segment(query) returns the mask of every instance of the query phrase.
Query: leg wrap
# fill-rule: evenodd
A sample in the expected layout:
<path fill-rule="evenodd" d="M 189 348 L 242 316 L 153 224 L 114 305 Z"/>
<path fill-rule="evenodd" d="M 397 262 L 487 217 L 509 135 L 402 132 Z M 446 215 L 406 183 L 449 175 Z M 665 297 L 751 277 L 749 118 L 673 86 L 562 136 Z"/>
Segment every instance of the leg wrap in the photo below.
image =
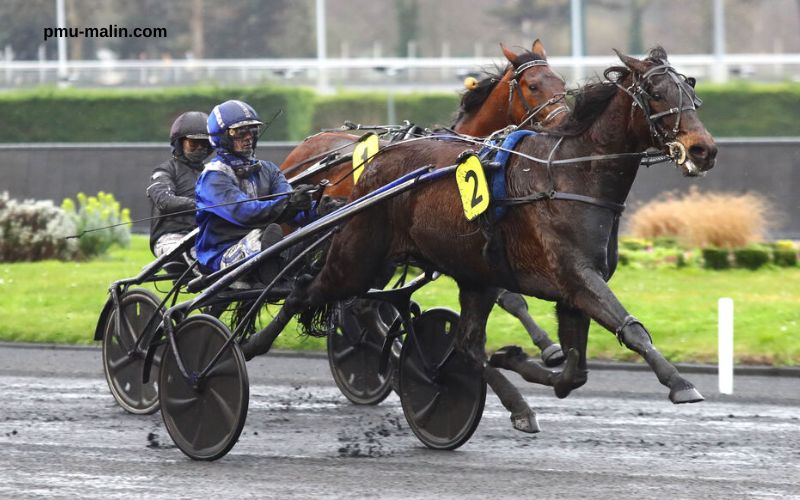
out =
<path fill-rule="evenodd" d="M 641 322 L 631 315 L 628 315 L 624 320 L 622 325 L 614 332 L 620 344 L 625 346 L 641 354 L 648 350 L 648 345 L 652 346 L 653 343 L 651 335 Z M 640 328 L 636 328 L 637 324 Z"/>

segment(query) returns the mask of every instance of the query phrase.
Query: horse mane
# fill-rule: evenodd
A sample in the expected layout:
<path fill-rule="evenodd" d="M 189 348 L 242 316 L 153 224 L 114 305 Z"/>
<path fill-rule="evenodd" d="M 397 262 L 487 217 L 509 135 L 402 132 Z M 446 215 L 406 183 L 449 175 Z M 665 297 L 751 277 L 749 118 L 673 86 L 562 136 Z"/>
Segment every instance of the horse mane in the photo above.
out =
<path fill-rule="evenodd" d="M 572 110 L 566 119 L 558 126 L 548 130 L 548 134 L 567 137 L 579 135 L 586 131 L 605 110 L 613 97 L 617 94 L 618 86 L 632 72 L 625 66 L 611 66 L 604 71 L 605 80 L 597 80 L 569 93 L 574 96 L 574 102 Z M 645 61 L 656 64 L 661 64 L 667 60 L 667 52 L 660 46 L 655 46 L 649 53 Z"/>
<path fill-rule="evenodd" d="M 580 135 L 587 130 L 606 109 L 618 90 L 617 84 L 630 74 L 630 70 L 622 66 L 615 66 L 607 69 L 604 73 L 607 79 L 593 81 L 577 89 L 567 92 L 575 100 L 566 119 L 559 125 L 547 131 L 548 134 L 567 137 Z M 613 79 L 609 77 L 616 74 Z"/>
<path fill-rule="evenodd" d="M 500 66 L 496 66 L 494 71 L 484 71 L 485 76 L 478 81 L 476 88 L 465 90 L 461 95 L 459 107 L 450 127 L 454 127 L 461 119 L 465 115 L 473 112 L 480 108 L 502 78 L 504 74 L 510 70 L 530 61 L 541 60 L 546 60 L 542 55 L 526 50 L 517 56 L 517 66 L 513 66 L 510 62 L 501 70 Z"/>

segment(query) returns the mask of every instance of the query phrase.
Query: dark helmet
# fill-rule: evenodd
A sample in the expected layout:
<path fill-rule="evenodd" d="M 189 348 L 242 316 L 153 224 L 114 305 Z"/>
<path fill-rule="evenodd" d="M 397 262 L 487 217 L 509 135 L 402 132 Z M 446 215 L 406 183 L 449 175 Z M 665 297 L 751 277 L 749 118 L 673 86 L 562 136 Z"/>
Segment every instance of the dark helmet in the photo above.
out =
<path fill-rule="evenodd" d="M 207 124 L 208 114 L 197 111 L 191 111 L 181 114 L 173 123 L 170 130 L 170 143 L 172 147 L 172 152 L 175 157 L 183 159 L 191 163 L 198 163 L 197 161 L 193 161 L 185 156 L 182 145 L 182 139 L 186 138 L 191 139 L 208 140 L 209 136 L 206 128 Z M 208 149 L 203 157 L 207 156 L 210 151 L 210 144 Z"/>
<path fill-rule="evenodd" d="M 250 126 L 261 128 L 263 124 L 255 110 L 248 104 L 242 101 L 236 100 L 228 100 L 214 107 L 208 118 L 207 127 L 210 142 L 214 148 L 222 149 L 232 153 L 233 147 L 231 138 L 228 132 L 241 127 Z M 252 149 L 255 149 L 256 143 L 259 135 L 257 132 Z"/>

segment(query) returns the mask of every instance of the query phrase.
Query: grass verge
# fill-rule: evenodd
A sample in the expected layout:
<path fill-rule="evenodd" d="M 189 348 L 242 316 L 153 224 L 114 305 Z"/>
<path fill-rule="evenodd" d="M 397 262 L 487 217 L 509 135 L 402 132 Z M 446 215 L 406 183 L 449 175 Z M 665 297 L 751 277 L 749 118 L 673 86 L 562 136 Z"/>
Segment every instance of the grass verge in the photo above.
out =
<path fill-rule="evenodd" d="M 716 362 L 717 330 L 717 298 L 732 297 L 735 303 L 735 355 L 738 363 L 788 365 L 800 365 L 800 268 L 767 268 L 755 272 L 744 270 L 712 271 L 700 269 L 636 269 L 621 267 L 611 282 L 611 287 L 628 310 L 646 325 L 652 334 L 657 347 L 673 362 Z M 0 340 L 91 344 L 97 318 L 106 298 L 108 285 L 114 280 L 133 275 L 152 259 L 144 236 L 134 236 L 130 248 L 113 250 L 107 257 L 84 263 L 49 261 L 33 263 L 0 264 Z M 531 345 L 521 323 L 496 307 L 488 323 L 488 349 L 492 350 L 507 344 Z M 592 323 L 589 339 L 589 355 L 594 359 L 637 360 L 638 356 L 618 344 L 613 334 Z M 451 279 L 443 278 L 419 291 L 414 297 L 424 308 L 442 306 L 458 310 L 457 291 Z M 289 349 L 324 350 L 324 341 L 299 336 L 291 324 L 275 346 Z M 529 298 L 530 311 L 538 323 L 555 337 L 556 329 L 553 304 Z"/>

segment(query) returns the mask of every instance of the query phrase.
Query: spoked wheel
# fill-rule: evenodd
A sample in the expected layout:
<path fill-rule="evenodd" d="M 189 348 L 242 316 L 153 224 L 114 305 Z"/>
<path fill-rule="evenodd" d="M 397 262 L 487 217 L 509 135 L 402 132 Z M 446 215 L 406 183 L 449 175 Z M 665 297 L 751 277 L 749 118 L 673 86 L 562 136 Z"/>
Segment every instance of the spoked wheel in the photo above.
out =
<path fill-rule="evenodd" d="M 483 411 L 486 394 L 486 385 L 481 372 L 468 362 L 466 357 L 455 350 L 455 335 L 460 315 L 451 310 L 442 308 L 435 308 L 424 312 L 414 321 L 414 335 L 406 337 L 400 357 L 400 399 L 407 422 L 417 437 L 430 448 L 449 450 L 457 448 L 469 439 L 479 424 Z"/>
<path fill-rule="evenodd" d="M 384 376 L 379 373 L 379 367 L 384 339 L 381 333 L 361 325 L 357 318 L 344 303 L 340 303 L 335 330 L 327 338 L 327 349 L 330 368 L 336 384 L 348 400 L 358 405 L 375 405 L 383 401 L 392 392 L 391 375 Z M 385 302 L 375 302 L 381 319 L 389 328 L 398 314 L 394 307 Z"/>
<path fill-rule="evenodd" d="M 126 292 L 120 296 L 120 333 L 116 329 L 117 311 L 112 309 L 108 315 L 103 330 L 102 353 L 103 366 L 106 379 L 113 397 L 122 408 L 133 414 L 151 414 L 158 409 L 159 401 L 156 377 L 163 350 L 159 349 L 155 355 L 148 384 L 142 383 L 144 360 L 149 340 L 144 340 L 138 349 L 133 350 L 137 340 L 143 335 L 148 327 L 151 334 L 161 322 L 163 315 L 163 310 L 159 308 L 160 301 L 154 293 L 145 289 L 134 289 Z"/>
<path fill-rule="evenodd" d="M 187 380 L 181 373 L 174 353 L 168 345 L 163 357 L 159 378 L 162 416 L 168 433 L 180 450 L 194 460 L 215 460 L 225 455 L 235 444 L 244 426 L 249 404 L 249 386 L 244 356 L 235 341 L 225 349 L 219 359 L 203 379 L 194 383 Z M 178 325 L 175 334 L 178 350 L 187 372 L 194 378 L 205 368 L 224 345 L 231 333 L 219 319 L 201 314 L 189 317 Z"/>

